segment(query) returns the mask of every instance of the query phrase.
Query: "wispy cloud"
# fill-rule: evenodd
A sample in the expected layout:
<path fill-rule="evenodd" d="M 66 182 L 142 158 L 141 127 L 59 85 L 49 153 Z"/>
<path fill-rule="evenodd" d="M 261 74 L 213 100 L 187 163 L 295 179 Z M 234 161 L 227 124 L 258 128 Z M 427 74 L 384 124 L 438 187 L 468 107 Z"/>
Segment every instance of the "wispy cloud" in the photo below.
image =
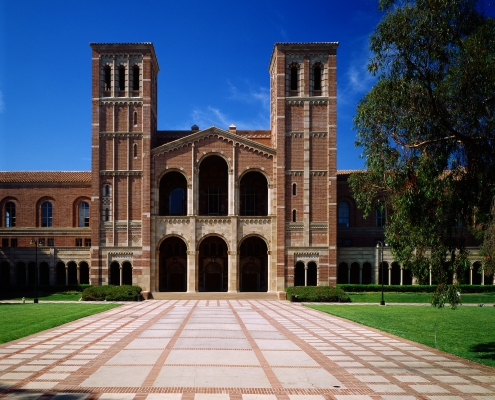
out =
<path fill-rule="evenodd" d="M 202 129 L 215 125 L 225 130 L 232 122 L 227 115 L 226 115 L 217 108 L 209 106 L 205 109 L 194 109 L 192 113 L 192 117 L 196 124 Z"/>
<path fill-rule="evenodd" d="M 3 98 L 3 94 L 0 90 L 0 113 L 3 113 L 5 106 L 5 104 Z"/>
<path fill-rule="evenodd" d="M 230 100 L 234 100 L 249 103 L 249 104 L 258 103 L 261 107 L 265 108 L 269 106 L 269 100 L 270 102 L 269 93 L 269 88 L 265 87 L 253 87 L 248 81 L 247 84 L 248 87 L 246 91 L 241 91 L 229 81 L 228 82 L 229 87 L 231 95 L 229 97 Z"/>

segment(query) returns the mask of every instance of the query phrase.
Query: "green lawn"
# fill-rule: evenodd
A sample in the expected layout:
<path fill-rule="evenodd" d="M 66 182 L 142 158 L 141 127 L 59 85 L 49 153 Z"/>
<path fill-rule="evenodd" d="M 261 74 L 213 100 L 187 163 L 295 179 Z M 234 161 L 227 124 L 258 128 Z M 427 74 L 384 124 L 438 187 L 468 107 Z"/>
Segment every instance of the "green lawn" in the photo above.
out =
<path fill-rule="evenodd" d="M 407 293 L 385 292 L 384 297 L 386 303 L 430 303 L 431 301 L 432 293 Z M 470 303 L 479 304 L 481 303 L 486 304 L 491 304 L 495 303 L 495 292 L 487 292 L 489 293 L 484 293 L 462 294 L 461 298 L 461 302 L 466 304 Z M 348 294 L 352 302 L 357 303 L 361 302 L 364 303 L 379 303 L 381 299 L 381 292 L 358 292 Z"/>
<path fill-rule="evenodd" d="M 310 307 L 334 315 L 348 319 L 431 347 L 435 347 L 446 352 L 495 368 L 495 307 L 491 306 L 479 307 L 460 307 L 455 310 L 449 308 L 437 309 L 430 306 L 353 306 L 331 305 L 307 305 Z M 435 331 L 436 333 L 436 346 L 435 343 Z"/>
<path fill-rule="evenodd" d="M 84 317 L 114 308 L 120 306 L 117 304 L 98 304 L 76 303 L 72 304 L 62 303 L 58 304 L 54 303 L 41 303 L 35 304 L 31 303 L 21 304 L 17 303 L 15 304 L 0 304 L 0 343 L 3 343 L 20 338 Z"/>
<path fill-rule="evenodd" d="M 82 294 L 81 292 L 62 292 L 60 293 L 41 293 L 37 296 L 40 302 L 44 300 L 55 301 L 80 301 Z M 20 296 L 18 293 L 10 294 L 7 293 L 0 295 L 0 300 L 16 300 L 21 301 L 23 296 Z M 34 294 L 30 293 L 26 296 L 24 296 L 26 302 L 33 302 Z"/>

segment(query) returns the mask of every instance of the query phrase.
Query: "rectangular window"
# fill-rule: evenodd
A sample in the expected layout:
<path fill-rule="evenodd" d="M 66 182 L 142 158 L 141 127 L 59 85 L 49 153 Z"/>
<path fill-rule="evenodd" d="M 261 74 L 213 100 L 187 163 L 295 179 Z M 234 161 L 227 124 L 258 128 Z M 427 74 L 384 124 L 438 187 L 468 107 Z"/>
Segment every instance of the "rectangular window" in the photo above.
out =
<path fill-rule="evenodd" d="M 48 238 L 47 241 L 49 247 L 54 247 L 54 238 Z"/>
<path fill-rule="evenodd" d="M 38 238 L 38 246 L 41 247 L 45 246 L 45 240 L 44 238 L 40 238 L 39 240 Z"/>
<path fill-rule="evenodd" d="M 16 238 L 12 238 L 14 239 L 11 239 L 11 247 L 17 248 L 15 247 L 17 247 L 17 243 L 18 243 Z"/>
<path fill-rule="evenodd" d="M 9 242 L 8 238 L 2 238 L 2 247 L 6 248 L 9 247 L 8 244 Z"/>
<path fill-rule="evenodd" d="M 76 238 L 76 247 L 82 247 L 82 238 Z"/>
<path fill-rule="evenodd" d="M 91 245 L 91 239 L 86 238 L 84 242 L 85 243 L 85 247 L 90 247 Z"/>
<path fill-rule="evenodd" d="M 385 219 L 386 215 L 385 210 L 376 210 L 376 227 L 382 228 L 385 227 L 386 217 Z"/>

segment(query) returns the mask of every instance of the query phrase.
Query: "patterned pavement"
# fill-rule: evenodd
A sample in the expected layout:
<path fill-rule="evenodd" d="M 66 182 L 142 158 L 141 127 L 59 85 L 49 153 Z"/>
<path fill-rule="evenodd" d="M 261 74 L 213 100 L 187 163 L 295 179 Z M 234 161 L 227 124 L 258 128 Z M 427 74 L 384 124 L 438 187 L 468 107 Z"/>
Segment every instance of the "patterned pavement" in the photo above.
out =
<path fill-rule="evenodd" d="M 495 370 L 385 333 L 306 308 L 299 304 L 282 301 L 230 300 L 173 300 L 132 303 L 0 346 L 0 399 L 77 400 L 81 399 L 192 400 L 402 400 L 425 399 L 438 400 L 467 399 L 484 400 L 495 399 Z"/>

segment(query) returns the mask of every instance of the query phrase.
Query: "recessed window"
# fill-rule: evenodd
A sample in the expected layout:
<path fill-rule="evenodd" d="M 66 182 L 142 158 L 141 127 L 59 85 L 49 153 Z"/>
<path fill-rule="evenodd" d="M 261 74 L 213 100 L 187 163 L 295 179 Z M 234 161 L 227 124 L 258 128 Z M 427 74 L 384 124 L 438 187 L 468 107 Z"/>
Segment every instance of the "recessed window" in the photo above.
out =
<path fill-rule="evenodd" d="M 47 245 L 50 247 L 54 247 L 54 238 L 48 238 L 47 241 Z"/>
<path fill-rule="evenodd" d="M 185 189 L 181 188 L 176 188 L 170 191 L 169 197 L 168 208 L 168 215 L 185 215 Z"/>
<path fill-rule="evenodd" d="M 292 213 L 292 222 L 297 222 L 297 214 L 296 210 L 293 210 Z"/>
<path fill-rule="evenodd" d="M 141 89 L 139 87 L 139 79 L 140 69 L 137 65 L 133 67 L 133 90 L 137 91 L 137 90 Z"/>
<path fill-rule="evenodd" d="M 315 66 L 313 72 L 313 89 L 318 91 L 321 90 L 321 67 L 319 66 Z"/>
<path fill-rule="evenodd" d="M 104 186 L 104 195 L 105 197 L 109 197 L 110 195 L 110 184 L 109 186 L 108 184 Z"/>
<path fill-rule="evenodd" d="M 79 227 L 89 227 L 89 204 L 86 202 L 81 202 L 79 206 Z"/>
<path fill-rule="evenodd" d="M 13 238 L 12 240 L 11 238 L 11 247 L 15 248 L 18 247 L 18 242 L 17 238 Z"/>
<path fill-rule="evenodd" d="M 344 201 L 345 202 L 340 202 L 338 205 L 338 227 L 349 227 L 350 225 L 350 207 L 348 203 Z"/>
<path fill-rule="evenodd" d="M 111 220 L 110 219 L 109 214 L 109 208 L 105 208 L 104 216 L 104 220 L 107 221 Z"/>
<path fill-rule="evenodd" d="M 290 86 L 291 90 L 297 90 L 298 88 L 298 68 L 296 67 L 291 67 L 291 71 L 290 80 L 291 84 Z"/>
<path fill-rule="evenodd" d="M 6 248 L 9 247 L 9 239 L 7 238 L 2 238 L 2 247 Z"/>
<path fill-rule="evenodd" d="M 138 115 L 137 111 L 134 111 L 133 114 L 133 125 L 136 126 L 138 125 Z"/>
<path fill-rule="evenodd" d="M 16 214 L 15 203 L 11 202 L 7 202 L 6 204 L 5 213 L 5 227 L 15 227 L 16 225 Z"/>
<path fill-rule="evenodd" d="M 258 191 L 255 186 L 245 186 L 242 190 L 241 194 L 242 200 L 241 198 L 243 208 L 241 211 L 243 215 L 248 216 L 252 216 L 256 215 L 257 207 Z"/>
<path fill-rule="evenodd" d="M 386 213 L 384 209 L 380 210 L 381 209 L 377 209 L 376 212 L 376 227 L 380 227 L 381 228 L 385 227 L 386 219 Z"/>
<path fill-rule="evenodd" d="M 41 207 L 42 222 L 41 225 L 43 227 L 52 227 L 52 204 L 49 202 L 44 202 Z"/>
<path fill-rule="evenodd" d="M 104 90 L 106 91 L 110 91 L 111 89 L 111 68 L 110 66 L 106 66 L 104 69 Z"/>
<path fill-rule="evenodd" d="M 124 66 L 120 66 L 118 70 L 119 74 L 119 91 L 124 91 L 125 89 L 125 68 Z"/>
<path fill-rule="evenodd" d="M 82 238 L 76 238 L 75 241 L 75 246 L 78 247 L 82 247 Z"/>
<path fill-rule="evenodd" d="M 136 158 L 138 157 L 138 148 L 137 143 L 134 143 L 133 146 L 133 157 Z"/>
<path fill-rule="evenodd" d="M 91 239 L 87 238 L 84 240 L 84 243 L 85 247 L 90 247 L 91 245 Z"/>
<path fill-rule="evenodd" d="M 295 196 L 296 196 L 297 192 L 297 185 L 298 184 L 294 183 L 292 185 L 292 195 Z"/>
<path fill-rule="evenodd" d="M 209 186 L 207 190 L 207 201 L 208 215 L 218 215 L 220 211 L 220 190 L 218 186 Z"/>

